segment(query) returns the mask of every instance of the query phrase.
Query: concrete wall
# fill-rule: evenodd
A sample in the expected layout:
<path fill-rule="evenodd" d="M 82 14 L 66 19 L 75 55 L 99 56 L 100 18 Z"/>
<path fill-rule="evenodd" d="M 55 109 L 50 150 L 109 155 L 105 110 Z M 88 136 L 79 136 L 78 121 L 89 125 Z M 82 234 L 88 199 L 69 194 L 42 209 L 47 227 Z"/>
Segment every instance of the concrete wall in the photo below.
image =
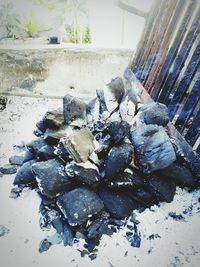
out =
<path fill-rule="evenodd" d="M 43 46 L 31 49 L 26 47 L 20 46 L 17 49 L 13 47 L 9 49 L 5 47 L 0 49 L 0 92 L 10 92 L 30 94 L 41 94 L 55 96 L 62 96 L 67 93 L 74 94 L 95 94 L 95 90 L 102 87 L 104 83 L 119 75 L 123 75 L 124 70 L 130 61 L 133 53 L 131 50 L 119 49 L 108 49 L 86 48 L 76 47 L 76 48 L 53 46 Z"/>

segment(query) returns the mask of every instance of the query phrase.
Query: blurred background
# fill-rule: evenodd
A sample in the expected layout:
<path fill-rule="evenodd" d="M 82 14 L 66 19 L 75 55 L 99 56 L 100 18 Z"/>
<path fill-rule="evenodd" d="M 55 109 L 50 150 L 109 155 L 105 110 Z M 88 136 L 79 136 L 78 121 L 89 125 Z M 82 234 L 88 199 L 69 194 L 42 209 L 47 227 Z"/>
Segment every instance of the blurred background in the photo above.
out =
<path fill-rule="evenodd" d="M 29 0 L 0 0 L 0 42 L 3 43 L 15 40 L 19 42 L 31 42 L 46 43 L 50 37 L 54 36 L 58 37 L 58 42 L 64 44 L 89 44 L 96 47 L 125 48 L 135 49 L 139 40 L 145 23 L 145 19 L 130 12 L 122 9 L 117 5 L 117 0 Z M 124 3 L 130 6 L 133 6 L 144 12 L 148 12 L 155 0 L 123 0 Z"/>

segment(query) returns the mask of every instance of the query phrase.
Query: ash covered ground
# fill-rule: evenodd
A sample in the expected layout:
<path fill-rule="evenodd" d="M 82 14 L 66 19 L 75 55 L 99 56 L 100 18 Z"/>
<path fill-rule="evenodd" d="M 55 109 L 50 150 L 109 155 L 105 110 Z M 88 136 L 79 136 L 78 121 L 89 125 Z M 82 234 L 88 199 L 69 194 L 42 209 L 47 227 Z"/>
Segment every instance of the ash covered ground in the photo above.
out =
<path fill-rule="evenodd" d="M 142 213 L 135 212 L 135 217 L 138 222 L 137 227 L 138 233 L 141 238 L 140 248 L 132 247 L 126 237 L 129 230 L 130 221 L 124 221 L 125 227 L 115 233 L 111 237 L 104 234 L 99 246 L 96 259 L 92 261 L 89 257 L 81 257 L 80 251 L 83 251 L 84 240 L 80 240 L 71 247 L 64 247 L 58 244 L 53 246 L 44 253 L 40 254 L 38 250 L 40 241 L 47 237 L 54 239 L 56 238 L 54 230 L 41 230 L 39 224 L 39 211 L 40 199 L 35 191 L 26 189 L 18 199 L 13 199 L 9 197 L 13 181 L 15 175 L 4 175 L 0 180 L 0 202 L 1 202 L 0 235 L 1 265 L 10 267 L 15 266 L 84 266 L 123 266 L 123 264 L 127 266 L 197 266 L 200 261 L 200 257 L 199 253 L 200 249 L 199 232 L 199 189 L 190 193 L 177 187 L 175 197 L 172 203 L 162 203 L 158 206 L 154 206 L 146 210 Z M 1 125 L 0 138 L 0 166 L 8 163 L 9 157 L 17 153 L 13 149 L 14 145 L 19 145 L 23 142 L 28 142 L 34 138 L 33 131 L 35 128 L 35 124 L 43 115 L 47 110 L 59 108 L 62 104 L 62 100 L 49 100 L 14 97 L 9 97 L 6 108 L 0 112 Z"/>

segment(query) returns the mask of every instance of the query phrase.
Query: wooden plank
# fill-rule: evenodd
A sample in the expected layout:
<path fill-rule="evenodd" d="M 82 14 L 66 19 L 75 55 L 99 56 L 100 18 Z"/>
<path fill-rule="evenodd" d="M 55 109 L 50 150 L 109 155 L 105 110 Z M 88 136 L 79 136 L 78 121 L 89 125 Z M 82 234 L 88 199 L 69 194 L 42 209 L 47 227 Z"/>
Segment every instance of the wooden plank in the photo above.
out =
<path fill-rule="evenodd" d="M 185 138 L 190 145 L 193 146 L 200 135 L 200 110 L 199 110 L 188 130 L 186 136 L 185 134 Z"/>
<path fill-rule="evenodd" d="M 146 81 L 144 85 L 145 89 L 150 93 L 151 93 L 151 90 L 155 82 L 159 72 L 162 67 L 163 64 L 173 35 L 173 33 L 176 27 L 184 8 L 185 8 L 186 2 L 188 0 L 180 0 L 177 5 L 173 16 L 171 21 L 164 36 L 160 46 L 159 51 L 156 56 L 154 63 L 150 70 L 149 74 Z"/>
<path fill-rule="evenodd" d="M 190 62 L 189 62 L 185 72 L 184 71 L 183 77 L 180 82 L 176 87 L 174 90 L 175 90 L 175 92 L 171 101 L 169 105 L 168 104 L 168 108 L 170 119 L 171 120 L 172 120 L 176 113 L 187 90 L 199 66 L 200 62 L 200 39 L 199 42 L 191 58 Z"/>
<path fill-rule="evenodd" d="M 184 35 L 185 35 L 188 25 L 189 22 L 197 5 L 197 1 L 195 0 L 191 0 L 183 18 L 179 28 L 176 34 L 175 38 L 171 47 L 165 59 L 165 61 L 159 74 L 157 78 L 157 80 L 151 91 L 151 95 L 153 99 L 157 99 L 157 97 L 159 93 L 163 83 L 168 73 L 171 66 L 173 60 L 178 50 Z"/>
<path fill-rule="evenodd" d="M 200 25 L 200 8 L 199 8 L 192 25 L 188 32 L 185 40 L 180 50 L 171 67 L 170 70 L 169 74 L 165 82 L 161 92 L 158 98 L 159 103 L 160 102 L 165 103 L 169 102 L 169 96 L 175 82 L 180 72 L 184 65 L 185 60 L 186 60 L 192 46 L 200 30 L 199 23 Z"/>
<path fill-rule="evenodd" d="M 148 66 L 152 59 L 155 55 L 152 49 L 156 43 L 157 37 L 160 31 L 160 26 L 157 25 L 159 25 L 163 22 L 166 17 L 166 13 L 168 12 L 164 12 L 168 9 L 169 5 L 169 3 L 173 0 L 168 0 L 161 3 L 160 8 L 158 11 L 157 17 L 156 17 L 149 40 L 149 41 L 146 46 L 144 51 L 142 61 L 139 70 L 139 75 L 137 75 L 137 76 L 142 83 L 144 82 L 144 77 L 146 73 L 147 66 Z M 138 70 L 137 71 L 138 73 Z"/>
<path fill-rule="evenodd" d="M 147 45 L 148 40 L 150 36 L 153 26 L 152 26 L 155 21 L 156 15 L 158 14 L 157 10 L 158 11 L 160 3 L 159 4 L 160 0 L 156 0 L 149 13 L 145 24 L 141 39 L 138 44 L 135 56 L 131 66 L 131 69 L 135 72 L 138 67 L 139 67 L 141 60 L 141 58 Z"/>
<path fill-rule="evenodd" d="M 157 33 L 158 28 L 157 25 L 159 25 L 160 19 L 162 15 L 164 9 L 166 8 L 167 4 L 170 0 L 163 0 L 158 6 L 159 10 L 158 8 L 157 13 L 154 19 L 152 27 L 150 32 L 149 37 L 144 48 L 140 61 L 135 72 L 136 77 L 141 81 L 141 77 L 142 73 L 145 63 L 148 58 L 150 54 L 151 48 L 154 42 L 155 37 Z"/>
<path fill-rule="evenodd" d="M 152 68 L 157 57 L 160 61 L 161 56 L 162 58 L 163 49 L 162 44 L 163 38 L 164 38 L 168 28 L 168 26 L 172 17 L 174 16 L 174 12 L 177 2 L 177 1 L 172 0 L 170 1 L 169 1 L 165 11 L 163 12 L 159 23 L 157 27 L 158 28 L 157 33 L 154 40 L 153 44 L 151 48 L 149 59 L 146 62 L 145 66 L 144 66 L 142 75 L 140 79 L 143 81 L 143 85 L 144 85 L 146 90 L 148 91 L 148 89 L 146 86 L 146 80 L 147 80 Z"/>
<path fill-rule="evenodd" d="M 200 98 L 200 76 L 196 81 L 191 92 L 188 97 L 184 106 L 178 118 L 175 123 L 177 130 L 182 131 L 187 121 L 190 117 L 196 106 Z"/>

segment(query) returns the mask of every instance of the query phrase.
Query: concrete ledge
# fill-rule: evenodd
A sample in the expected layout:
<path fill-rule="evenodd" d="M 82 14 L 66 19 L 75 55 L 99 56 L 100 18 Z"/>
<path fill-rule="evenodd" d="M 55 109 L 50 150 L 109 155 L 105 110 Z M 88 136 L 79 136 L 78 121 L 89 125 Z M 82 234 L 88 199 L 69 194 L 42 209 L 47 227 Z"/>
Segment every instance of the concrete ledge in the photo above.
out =
<path fill-rule="evenodd" d="M 133 54 L 133 51 L 126 49 L 110 49 L 78 46 L 74 47 L 59 45 L 38 45 L 34 46 L 28 45 L 11 45 L 7 46 L 0 46 L 0 92 L 8 93 L 40 94 L 62 96 L 67 93 L 76 94 L 95 94 L 95 90 L 102 87 L 104 83 L 117 76 L 122 75 L 124 70 L 129 63 Z"/>

